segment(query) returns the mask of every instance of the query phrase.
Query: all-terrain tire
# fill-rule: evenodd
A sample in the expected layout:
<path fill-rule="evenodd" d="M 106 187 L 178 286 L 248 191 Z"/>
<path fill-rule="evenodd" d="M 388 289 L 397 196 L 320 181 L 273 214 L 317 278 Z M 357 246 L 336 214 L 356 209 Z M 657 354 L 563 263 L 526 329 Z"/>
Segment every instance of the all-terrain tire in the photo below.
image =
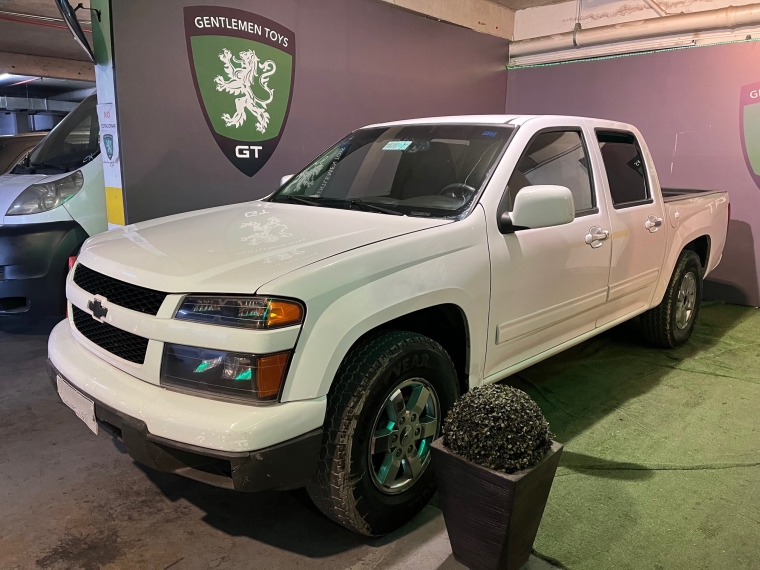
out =
<path fill-rule="evenodd" d="M 421 378 L 434 390 L 440 404 L 438 415 L 438 434 L 444 417 L 458 396 L 458 381 L 455 368 L 448 354 L 438 343 L 423 335 L 404 331 L 390 331 L 375 335 L 353 348 L 343 361 L 329 392 L 323 439 L 317 473 L 306 488 L 314 503 L 326 516 L 353 531 L 370 536 L 384 535 L 402 526 L 416 515 L 429 501 L 436 489 L 433 470 L 430 462 L 410 487 L 396 494 L 388 494 L 381 491 L 369 471 L 371 458 L 368 441 L 374 433 L 376 419 L 385 407 L 386 400 L 400 386 L 411 379 Z"/>
<path fill-rule="evenodd" d="M 700 308 L 703 284 L 702 280 L 703 270 L 699 256 L 695 252 L 688 250 L 683 250 L 679 257 L 662 301 L 659 305 L 642 314 L 640 318 L 640 329 L 646 340 L 657 347 L 668 348 L 674 348 L 683 344 L 688 341 L 693 331 Z M 693 275 L 696 281 L 696 293 L 695 304 L 687 325 L 681 329 L 676 322 L 676 318 L 679 302 L 678 298 L 682 283 L 688 274 Z"/>

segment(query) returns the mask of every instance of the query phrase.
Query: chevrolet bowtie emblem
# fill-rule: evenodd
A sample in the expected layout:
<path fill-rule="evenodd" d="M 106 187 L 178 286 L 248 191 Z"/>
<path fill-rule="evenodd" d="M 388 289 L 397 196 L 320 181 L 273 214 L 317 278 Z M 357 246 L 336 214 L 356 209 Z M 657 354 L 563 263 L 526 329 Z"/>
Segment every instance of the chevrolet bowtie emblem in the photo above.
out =
<path fill-rule="evenodd" d="M 96 299 L 89 302 L 87 306 L 92 313 L 93 317 L 97 320 L 102 321 L 106 317 L 108 313 L 108 309 L 102 306 L 100 300 Z"/>

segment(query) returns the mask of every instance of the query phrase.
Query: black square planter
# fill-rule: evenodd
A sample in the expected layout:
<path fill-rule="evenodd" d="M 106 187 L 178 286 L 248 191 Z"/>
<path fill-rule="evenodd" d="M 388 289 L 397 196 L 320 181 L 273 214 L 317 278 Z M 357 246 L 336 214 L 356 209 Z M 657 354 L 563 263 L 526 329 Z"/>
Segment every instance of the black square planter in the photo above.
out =
<path fill-rule="evenodd" d="M 431 445 L 441 505 L 454 556 L 461 563 L 474 570 L 518 570 L 529 558 L 553 481 L 563 446 L 556 442 L 543 460 L 532 468 L 508 474 L 482 467 L 447 449 L 441 437 Z"/>

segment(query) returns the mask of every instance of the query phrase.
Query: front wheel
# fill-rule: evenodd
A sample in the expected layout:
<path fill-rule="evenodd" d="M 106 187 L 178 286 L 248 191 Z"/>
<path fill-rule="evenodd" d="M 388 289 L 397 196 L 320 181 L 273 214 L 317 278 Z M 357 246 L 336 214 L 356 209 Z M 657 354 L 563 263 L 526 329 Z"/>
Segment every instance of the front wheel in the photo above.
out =
<path fill-rule="evenodd" d="M 688 341 L 693 331 L 700 307 L 703 287 L 702 278 L 703 270 L 699 256 L 694 251 L 686 250 L 681 253 L 662 301 L 658 306 L 641 315 L 640 321 L 642 333 L 648 341 L 657 346 L 665 348 L 673 348 L 681 345 Z"/>
<path fill-rule="evenodd" d="M 425 506 L 436 490 L 429 446 L 440 434 L 443 418 L 458 396 L 457 374 L 450 357 L 440 345 L 428 337 L 404 331 L 382 333 L 352 349 L 341 366 L 329 394 L 324 436 L 317 473 L 308 486 L 308 492 L 317 507 L 329 518 L 354 531 L 371 537 L 386 534 L 404 525 Z"/>

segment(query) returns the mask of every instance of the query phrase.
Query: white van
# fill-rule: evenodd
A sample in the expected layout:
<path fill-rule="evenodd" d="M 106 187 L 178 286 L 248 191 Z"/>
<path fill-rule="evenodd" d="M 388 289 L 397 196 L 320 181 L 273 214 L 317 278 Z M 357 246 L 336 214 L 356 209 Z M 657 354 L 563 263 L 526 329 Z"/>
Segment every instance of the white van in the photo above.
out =
<path fill-rule="evenodd" d="M 65 281 L 70 261 L 87 238 L 107 229 L 103 167 L 100 152 L 96 95 L 91 95 L 69 114 L 18 164 L 7 174 L 0 176 L 0 316 L 9 314 L 46 315 L 63 314 L 65 307 Z"/>

